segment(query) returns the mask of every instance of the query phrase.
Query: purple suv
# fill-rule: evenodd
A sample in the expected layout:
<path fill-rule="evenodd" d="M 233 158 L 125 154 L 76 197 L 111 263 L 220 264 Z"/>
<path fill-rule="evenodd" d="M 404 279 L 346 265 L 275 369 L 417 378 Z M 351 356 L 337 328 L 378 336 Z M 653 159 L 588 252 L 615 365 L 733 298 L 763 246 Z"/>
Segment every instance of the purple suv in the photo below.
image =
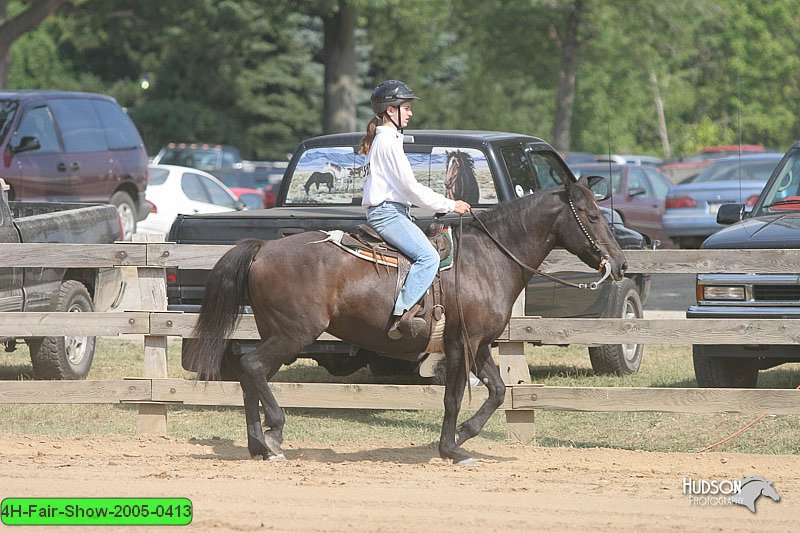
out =
<path fill-rule="evenodd" d="M 145 191 L 148 182 L 147 155 L 141 138 L 134 124 L 113 98 L 97 94 L 55 91 L 26 90 L 22 91 L 0 91 L 0 152 L 2 156 L 0 175 L 10 185 L 9 198 L 15 200 L 109 203 L 117 206 L 126 240 L 135 232 L 136 223 L 146 217 Z"/>

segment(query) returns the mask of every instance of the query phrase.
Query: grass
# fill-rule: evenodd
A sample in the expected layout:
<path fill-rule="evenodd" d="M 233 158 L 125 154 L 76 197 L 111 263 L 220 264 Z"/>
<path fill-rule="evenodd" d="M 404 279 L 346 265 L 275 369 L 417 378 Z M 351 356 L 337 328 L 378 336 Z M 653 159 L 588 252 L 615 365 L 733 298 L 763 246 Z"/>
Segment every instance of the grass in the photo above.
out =
<path fill-rule="evenodd" d="M 537 444 L 541 446 L 604 447 L 658 451 L 696 451 L 735 432 L 756 417 L 734 414 L 611 413 L 587 413 L 538 411 L 536 415 Z M 528 347 L 527 356 L 533 382 L 554 386 L 695 387 L 690 347 L 683 345 L 650 345 L 645 348 L 644 362 L 638 373 L 624 377 L 597 376 L 592 373 L 585 347 Z M 301 409 L 287 409 L 286 440 L 321 444 L 326 443 L 383 440 L 422 444 L 438 441 L 442 413 L 427 411 Z M 55 436 L 133 434 L 137 415 L 137 406 L 103 405 L 34 405 L 0 404 L 0 416 L 4 421 L 0 433 Z M 179 438 L 244 440 L 244 417 L 241 408 L 169 407 L 168 424 L 169 435 Z M 760 454 L 800 454 L 800 416 L 768 416 L 739 437 L 715 449 Z M 139 343 L 101 337 L 89 379 L 116 379 L 141 375 L 143 350 Z M 376 378 L 364 369 L 346 378 L 333 377 L 312 362 L 303 360 L 279 371 L 276 381 L 299 382 L 404 383 L 410 378 Z M 27 350 L 24 346 L 11 353 L 0 353 L 0 380 L 30 379 L 31 371 Z M 759 386 L 765 388 L 795 388 L 800 382 L 800 364 L 792 364 L 761 372 Z M 497 412 L 477 439 L 499 442 L 506 441 L 504 414 Z M 180 345 L 177 339 L 169 343 L 169 376 L 191 379 L 192 375 L 180 368 Z"/>

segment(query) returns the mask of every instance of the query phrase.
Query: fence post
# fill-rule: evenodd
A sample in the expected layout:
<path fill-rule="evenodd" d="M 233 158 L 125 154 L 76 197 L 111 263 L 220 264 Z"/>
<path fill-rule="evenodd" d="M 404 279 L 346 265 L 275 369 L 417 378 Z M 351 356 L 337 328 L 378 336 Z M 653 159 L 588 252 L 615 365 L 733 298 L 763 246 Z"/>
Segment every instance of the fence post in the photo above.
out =
<path fill-rule="evenodd" d="M 137 271 L 141 301 L 141 310 L 154 311 L 167 311 L 167 302 L 165 269 L 161 267 L 139 266 Z M 153 335 L 144 335 L 144 350 L 143 371 L 142 378 L 167 378 L 167 336 Z M 158 403 L 140 403 L 135 434 L 145 434 L 166 435 L 167 405 Z M 152 242 L 164 242 L 164 234 L 133 234 L 133 241 L 145 243 Z"/>
<path fill-rule="evenodd" d="M 531 377 L 525 354 L 525 341 L 498 342 L 498 362 L 502 378 L 507 386 L 531 383 Z M 531 444 L 535 438 L 535 412 L 531 410 L 505 410 L 508 433 L 509 437 L 524 444 Z M 524 316 L 525 291 L 523 291 L 515 302 L 512 311 L 512 316 Z"/>

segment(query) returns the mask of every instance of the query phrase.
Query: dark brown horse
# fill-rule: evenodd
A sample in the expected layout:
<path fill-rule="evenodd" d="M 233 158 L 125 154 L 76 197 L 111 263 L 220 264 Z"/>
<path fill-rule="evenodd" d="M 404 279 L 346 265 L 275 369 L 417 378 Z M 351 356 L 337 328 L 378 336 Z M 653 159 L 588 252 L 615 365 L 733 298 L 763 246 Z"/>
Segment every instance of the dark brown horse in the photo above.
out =
<path fill-rule="evenodd" d="M 310 176 L 304 186 L 305 191 L 307 195 L 310 193 L 310 189 L 312 185 L 316 185 L 316 190 L 319 190 L 320 183 L 321 184 L 327 185 L 329 193 L 333 192 L 335 180 L 333 173 L 329 172 L 318 172 L 314 171 Z"/>
<path fill-rule="evenodd" d="M 477 204 L 480 199 L 480 189 L 475 175 L 474 160 L 468 153 L 457 150 L 447 152 L 447 164 L 445 182 L 446 196 L 451 199 L 464 201 L 470 204 Z"/>
<path fill-rule="evenodd" d="M 392 340 L 388 338 L 396 279 L 376 270 L 374 265 L 320 241 L 325 235 L 308 232 L 273 241 L 245 240 L 226 253 L 211 270 L 205 289 L 205 296 L 187 356 L 200 376 L 213 377 L 219 374 L 227 338 L 234 330 L 241 304 L 249 297 L 262 344 L 253 351 L 242 356 L 240 381 L 243 391 L 249 451 L 254 458 L 283 459 L 282 445 L 285 417 L 267 383 L 282 365 L 292 363 L 300 350 L 326 331 L 349 343 L 391 357 L 416 360 L 426 346 L 427 338 Z M 464 260 L 458 260 L 458 275 L 453 269 L 443 272 L 444 299 L 447 319 L 444 335 L 446 362 L 445 410 L 439 446 L 440 456 L 466 465 L 473 461 L 461 447 L 464 442 L 479 433 L 488 419 L 504 401 L 505 387 L 490 352 L 490 345 L 502 333 L 510 318 L 513 304 L 533 274 L 519 264 L 537 268 L 552 249 L 561 245 L 594 269 L 609 261 L 612 277 L 621 279 L 626 261 L 585 180 L 504 203 L 480 214 L 481 225 L 474 220 L 464 224 L 456 246 Z M 465 390 L 468 367 L 485 383 L 489 396 L 483 405 L 456 431 L 457 418 Z M 259 404 L 263 406 L 267 431 L 263 432 Z"/>

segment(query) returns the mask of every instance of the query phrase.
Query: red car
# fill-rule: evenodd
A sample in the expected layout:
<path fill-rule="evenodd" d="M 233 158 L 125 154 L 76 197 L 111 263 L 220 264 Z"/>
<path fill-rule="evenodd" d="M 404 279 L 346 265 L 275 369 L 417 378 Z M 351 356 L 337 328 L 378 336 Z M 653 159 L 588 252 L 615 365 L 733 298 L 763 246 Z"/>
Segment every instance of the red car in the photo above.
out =
<path fill-rule="evenodd" d="M 266 196 L 264 191 L 252 188 L 240 187 L 229 187 L 236 197 L 244 203 L 248 210 L 259 209 L 270 207 L 266 205 Z M 273 199 L 272 205 L 274 205 L 274 201 Z"/>

